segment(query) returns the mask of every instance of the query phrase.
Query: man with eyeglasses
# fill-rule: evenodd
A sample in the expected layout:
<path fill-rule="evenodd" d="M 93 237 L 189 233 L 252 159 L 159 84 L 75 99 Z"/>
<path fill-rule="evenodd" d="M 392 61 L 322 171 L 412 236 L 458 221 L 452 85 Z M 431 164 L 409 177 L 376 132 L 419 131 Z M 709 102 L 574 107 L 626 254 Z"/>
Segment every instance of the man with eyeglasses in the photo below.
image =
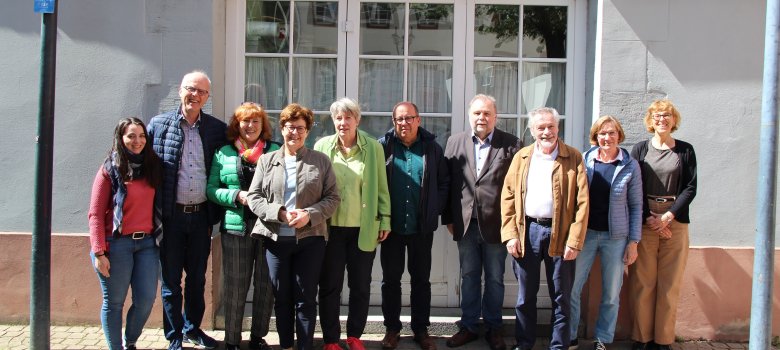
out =
<path fill-rule="evenodd" d="M 393 127 L 378 141 L 384 148 L 387 177 L 391 200 L 391 233 L 381 246 L 380 257 L 383 273 L 382 290 L 382 309 L 386 334 L 381 343 L 383 349 L 390 350 L 398 346 L 402 324 L 400 320 L 401 302 L 401 278 L 404 271 L 405 255 L 411 284 L 411 327 L 414 334 L 413 340 L 424 350 L 435 350 L 436 346 L 428 331 L 431 301 L 430 273 L 432 260 L 431 253 L 434 232 L 438 226 L 438 219 L 448 195 L 449 175 L 441 146 L 436 141 L 434 135 L 420 126 L 421 120 L 416 104 L 405 101 L 397 104 L 393 109 L 392 117 Z"/>
<path fill-rule="evenodd" d="M 495 99 L 489 95 L 478 94 L 470 101 L 468 116 L 471 130 L 452 135 L 447 142 L 445 157 L 449 165 L 451 179 L 448 205 L 442 216 L 442 220 L 458 245 L 461 283 L 461 319 L 458 323 L 460 330 L 446 341 L 448 347 L 458 347 L 478 339 L 478 322 L 481 315 L 486 331 L 485 338 L 491 350 L 502 350 L 506 348 L 502 333 L 502 307 L 504 296 L 504 275 L 507 252 L 501 242 L 500 231 L 501 224 L 500 205 L 500 196 L 502 185 L 513 156 L 522 146 L 522 142 L 515 136 L 496 128 L 497 112 Z M 482 288 L 482 276 L 484 270 L 484 292 Z"/>
<path fill-rule="evenodd" d="M 204 293 L 206 268 L 211 246 L 211 229 L 220 219 L 221 208 L 206 199 L 206 184 L 215 150 L 226 144 L 226 123 L 202 111 L 209 97 L 210 80 L 204 72 L 194 71 L 183 76 L 179 91 L 181 105 L 175 110 L 153 117 L 148 125 L 148 133 L 152 140 L 153 148 L 163 161 L 163 186 L 156 199 L 161 200 L 162 212 L 163 236 L 160 246 L 160 255 L 162 274 L 161 294 L 164 308 L 163 322 L 166 339 L 170 342 L 169 349 L 176 350 L 182 349 L 182 342 L 186 341 L 211 350 L 219 344 L 200 329 L 205 309 Z M 186 274 L 184 291 L 181 282 L 183 270 Z"/>

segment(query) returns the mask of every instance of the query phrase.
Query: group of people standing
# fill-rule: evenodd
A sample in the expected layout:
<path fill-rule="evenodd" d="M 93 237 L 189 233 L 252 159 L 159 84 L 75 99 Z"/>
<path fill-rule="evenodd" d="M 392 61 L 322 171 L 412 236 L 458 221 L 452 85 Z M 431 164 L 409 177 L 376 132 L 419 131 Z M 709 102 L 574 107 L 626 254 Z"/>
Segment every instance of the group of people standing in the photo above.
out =
<path fill-rule="evenodd" d="M 462 315 L 458 332 L 446 340 L 447 347 L 459 347 L 478 338 L 480 318 L 491 350 L 506 350 L 502 331 L 503 278 L 506 255 L 512 255 L 512 266 L 519 283 L 514 350 L 532 349 L 535 341 L 536 303 L 541 264 L 545 263 L 553 310 L 552 350 L 576 346 L 580 292 L 596 255 L 602 256 L 603 294 L 596 331 L 596 350 L 603 350 L 613 337 L 624 265 L 630 265 L 630 287 L 635 320 L 632 334 L 636 350 L 666 348 L 673 341 L 676 302 L 688 248 L 688 206 L 696 192 L 696 164 L 692 146 L 669 136 L 680 124 L 680 114 L 669 101 L 656 101 L 649 109 L 644 123 L 654 138 L 636 145 L 631 153 L 619 147 L 625 133 L 615 117 L 601 117 L 591 129 L 592 148 L 583 154 L 558 139 L 558 112 L 548 107 L 529 112 L 528 127 L 536 142 L 524 148 L 520 139 L 496 128 L 496 101 L 489 95 L 476 95 L 469 104 L 469 131 L 451 135 L 444 150 L 424 127 L 416 104 L 404 100 L 393 107 L 391 128 L 379 141 L 359 129 L 361 114 L 358 102 L 345 97 L 334 102 L 329 109 L 336 133 L 318 140 L 310 150 L 305 141 L 314 124 L 314 112 L 294 102 L 282 110 L 277 121 L 282 143 L 272 141 L 272 125 L 263 107 L 249 101 L 238 106 L 227 124 L 201 111 L 209 97 L 210 81 L 205 73 L 197 71 L 185 75 L 179 88 L 180 108 L 152 118 L 147 127 L 139 118 L 123 118 L 115 128 L 113 146 L 95 178 L 90 205 L 91 258 L 103 290 L 102 323 L 109 349 L 133 349 L 150 314 L 161 275 L 164 332 L 173 350 L 188 342 L 210 349 L 219 344 L 200 328 L 205 309 L 204 292 L 207 261 L 211 246 L 212 227 L 218 223 L 221 232 L 226 349 L 239 349 L 244 308 L 251 280 L 254 284 L 249 349 L 271 350 L 265 340 L 273 307 L 281 349 L 311 349 L 318 306 L 325 350 L 341 350 L 340 301 L 346 271 L 349 299 L 346 344 L 350 350 L 365 350 L 362 337 L 368 314 L 372 265 L 380 242 L 382 310 L 386 332 L 380 346 L 386 350 L 397 348 L 401 332 L 401 279 L 405 269 L 410 273 L 411 331 L 422 350 L 438 348 L 427 330 L 430 324 L 432 244 L 439 217 L 457 243 L 460 263 Z M 122 336 L 122 307 L 131 286 L 132 299 Z"/>

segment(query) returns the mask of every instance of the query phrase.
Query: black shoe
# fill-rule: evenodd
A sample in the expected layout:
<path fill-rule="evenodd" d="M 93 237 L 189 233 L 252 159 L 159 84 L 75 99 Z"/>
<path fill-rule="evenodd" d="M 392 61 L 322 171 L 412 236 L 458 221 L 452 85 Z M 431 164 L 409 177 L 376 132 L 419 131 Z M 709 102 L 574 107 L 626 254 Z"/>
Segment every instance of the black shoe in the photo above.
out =
<path fill-rule="evenodd" d="M 671 344 L 663 345 L 659 344 L 655 344 L 655 349 L 660 350 L 671 350 Z"/>
<path fill-rule="evenodd" d="M 203 332 L 200 328 L 193 331 L 185 334 L 184 333 L 183 340 L 184 342 L 188 342 L 206 349 L 215 349 L 218 345 L 217 341 Z"/>
<path fill-rule="evenodd" d="M 227 342 L 225 345 L 225 350 L 240 350 L 240 345 L 228 344 Z"/>
<path fill-rule="evenodd" d="M 136 346 L 133 344 L 128 344 L 130 345 L 126 345 L 124 349 L 127 350 L 137 350 Z"/>
<path fill-rule="evenodd" d="M 171 340 L 169 345 L 168 350 L 182 350 L 182 340 L 176 339 L 172 340 Z"/>
<path fill-rule="evenodd" d="M 598 339 L 595 339 L 593 345 L 593 350 L 607 350 L 605 344 Z"/>
<path fill-rule="evenodd" d="M 631 348 L 633 350 L 651 350 L 652 348 L 653 347 L 649 343 L 634 341 Z"/>
<path fill-rule="evenodd" d="M 273 348 L 261 337 L 250 336 L 249 347 L 249 349 L 254 350 L 273 350 Z"/>
<path fill-rule="evenodd" d="M 570 346 L 569 344 L 568 350 L 577 350 L 578 348 L 578 339 L 574 339 L 570 341 Z"/>
<path fill-rule="evenodd" d="M 519 345 L 515 345 L 510 349 L 513 350 L 531 350 L 531 348 L 526 348 L 522 347 Z"/>

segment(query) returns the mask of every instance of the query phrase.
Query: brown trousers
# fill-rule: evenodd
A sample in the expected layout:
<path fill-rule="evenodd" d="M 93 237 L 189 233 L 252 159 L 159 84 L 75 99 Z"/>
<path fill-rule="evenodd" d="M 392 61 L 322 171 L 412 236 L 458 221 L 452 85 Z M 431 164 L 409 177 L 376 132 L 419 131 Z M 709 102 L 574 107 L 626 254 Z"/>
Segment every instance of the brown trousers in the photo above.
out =
<path fill-rule="evenodd" d="M 688 255 L 689 241 L 688 224 L 680 223 L 675 220 L 670 226 L 672 237 L 666 240 L 660 239 L 658 234 L 644 225 L 642 233 L 642 239 L 638 246 L 638 257 L 635 263 L 630 266 L 629 273 L 629 280 L 630 306 L 633 317 L 632 333 L 631 337 L 634 341 L 645 342 L 653 341 L 658 344 L 666 345 L 674 342 L 677 307 L 680 293 L 680 287 Z"/>

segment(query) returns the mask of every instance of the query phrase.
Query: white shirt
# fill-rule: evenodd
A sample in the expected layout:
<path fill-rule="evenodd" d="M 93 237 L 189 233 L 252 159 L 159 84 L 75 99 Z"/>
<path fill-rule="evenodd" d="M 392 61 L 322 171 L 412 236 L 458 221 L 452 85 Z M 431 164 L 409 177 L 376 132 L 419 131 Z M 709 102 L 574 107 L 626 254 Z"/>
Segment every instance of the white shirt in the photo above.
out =
<path fill-rule="evenodd" d="M 553 218 L 553 204 L 552 181 L 553 168 L 558 154 L 558 148 L 557 144 L 553 152 L 548 155 L 542 152 L 537 143 L 535 143 L 535 148 L 531 157 L 527 179 L 526 187 L 525 210 L 525 215 L 534 218 Z"/>

